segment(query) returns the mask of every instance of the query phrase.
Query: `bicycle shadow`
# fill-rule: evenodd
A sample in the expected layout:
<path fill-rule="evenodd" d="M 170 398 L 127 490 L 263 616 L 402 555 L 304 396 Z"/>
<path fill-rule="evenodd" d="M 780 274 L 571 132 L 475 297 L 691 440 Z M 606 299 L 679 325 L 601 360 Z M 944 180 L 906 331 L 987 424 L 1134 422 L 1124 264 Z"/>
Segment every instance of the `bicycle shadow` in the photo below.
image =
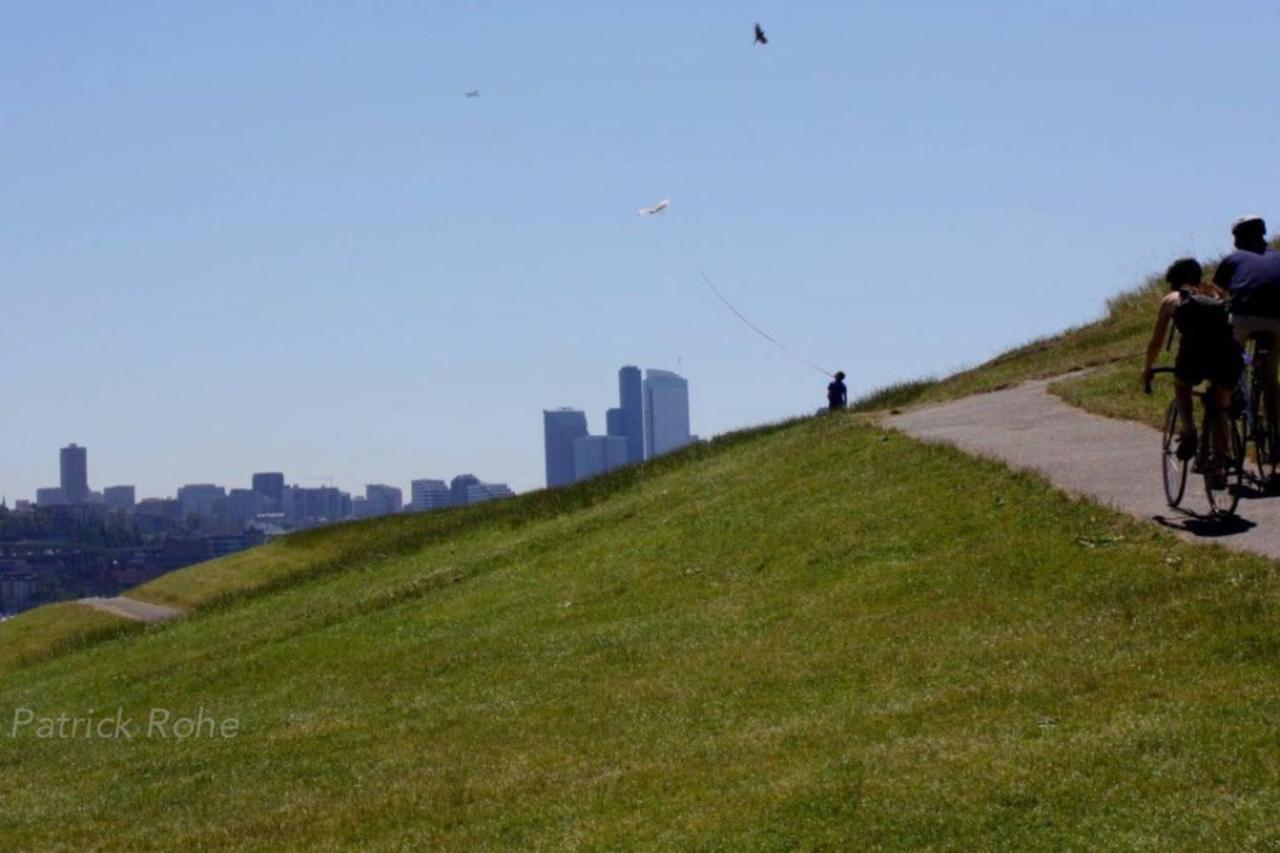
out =
<path fill-rule="evenodd" d="M 1237 493 L 1243 500 L 1254 500 L 1272 498 L 1280 496 L 1280 478 L 1271 478 L 1264 482 L 1260 482 L 1255 478 L 1237 488 Z"/>
<path fill-rule="evenodd" d="M 1164 515 L 1157 515 L 1152 518 L 1157 524 L 1176 531 L 1188 533 L 1199 538 L 1220 538 L 1242 534 L 1256 527 L 1256 523 L 1237 515 L 1227 516 L 1204 516 L 1187 511 L 1177 510 L 1179 517 L 1174 518 Z"/>

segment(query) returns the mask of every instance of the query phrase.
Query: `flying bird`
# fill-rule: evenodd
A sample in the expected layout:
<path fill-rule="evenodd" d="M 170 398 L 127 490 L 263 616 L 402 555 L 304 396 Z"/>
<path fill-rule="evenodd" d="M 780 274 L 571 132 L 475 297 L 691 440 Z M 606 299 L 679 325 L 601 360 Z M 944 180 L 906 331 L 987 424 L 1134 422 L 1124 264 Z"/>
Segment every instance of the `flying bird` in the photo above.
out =
<path fill-rule="evenodd" d="M 637 211 L 637 216 L 649 216 L 662 213 L 669 207 L 671 203 L 669 199 L 665 199 L 651 207 L 643 208 Z"/>
<path fill-rule="evenodd" d="M 754 40 L 755 44 L 767 45 L 769 43 L 765 33 L 760 24 L 756 22 L 754 30 L 755 35 Z"/>
<path fill-rule="evenodd" d="M 472 98 L 478 98 L 482 95 L 479 89 L 465 91 L 465 97 L 469 99 Z"/>

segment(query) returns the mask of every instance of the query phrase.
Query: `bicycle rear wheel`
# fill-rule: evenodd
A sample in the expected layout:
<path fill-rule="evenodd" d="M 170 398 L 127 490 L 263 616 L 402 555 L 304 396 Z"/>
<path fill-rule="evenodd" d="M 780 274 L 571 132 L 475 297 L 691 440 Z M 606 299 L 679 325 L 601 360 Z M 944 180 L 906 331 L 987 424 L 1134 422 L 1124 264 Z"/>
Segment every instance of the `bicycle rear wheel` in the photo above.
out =
<path fill-rule="evenodd" d="M 1237 421 L 1231 420 L 1229 427 L 1229 445 L 1226 458 L 1222 463 L 1222 471 L 1215 473 L 1214 466 L 1208 463 L 1212 455 L 1211 449 L 1213 445 L 1211 431 L 1207 428 L 1201 439 L 1202 443 L 1201 454 L 1205 492 L 1211 515 L 1219 517 L 1229 517 L 1234 515 L 1240 499 L 1244 473 L 1243 450 L 1243 438 Z M 1206 421 L 1211 423 L 1210 417 L 1206 414 Z"/>
<path fill-rule="evenodd" d="M 1182 424 L 1176 401 L 1170 404 L 1166 418 L 1162 444 L 1162 473 L 1166 498 L 1169 506 L 1175 508 L 1179 506 L 1184 496 L 1188 472 L 1191 466 L 1189 460 L 1178 460 L 1176 453 L 1178 440 L 1182 430 Z"/>
<path fill-rule="evenodd" d="M 1248 408 L 1245 439 L 1247 443 L 1252 443 L 1254 449 L 1255 463 L 1260 484 L 1264 486 L 1276 475 L 1276 454 L 1279 443 L 1275 427 L 1267 416 L 1265 375 L 1259 365 L 1259 358 L 1251 358 L 1249 367 L 1250 375 L 1250 400 Z M 1265 354 L 1261 360 L 1265 365 Z"/>

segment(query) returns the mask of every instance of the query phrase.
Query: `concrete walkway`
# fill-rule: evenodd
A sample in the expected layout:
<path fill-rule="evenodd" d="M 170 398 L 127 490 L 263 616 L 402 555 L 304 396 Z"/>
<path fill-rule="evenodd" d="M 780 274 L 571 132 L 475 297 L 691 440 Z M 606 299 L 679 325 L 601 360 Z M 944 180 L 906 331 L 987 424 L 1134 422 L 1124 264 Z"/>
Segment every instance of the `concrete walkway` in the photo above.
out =
<path fill-rule="evenodd" d="M 1280 498 L 1247 493 L 1238 506 L 1239 521 L 1209 521 L 1169 508 L 1164 499 L 1161 471 L 1160 433 L 1145 425 L 1100 417 L 1068 405 L 1048 392 L 1049 379 L 888 417 L 886 424 L 921 440 L 951 444 L 967 452 L 1039 472 L 1058 487 L 1125 512 L 1175 529 L 1187 537 L 1280 559 Z M 1208 511 L 1201 477 L 1191 475 L 1182 507 L 1196 513 Z"/>
<path fill-rule="evenodd" d="M 110 598 L 94 597 L 79 599 L 78 603 L 125 619 L 150 623 L 161 622 L 180 617 L 185 613 L 179 609 L 145 602 L 123 596 Z"/>

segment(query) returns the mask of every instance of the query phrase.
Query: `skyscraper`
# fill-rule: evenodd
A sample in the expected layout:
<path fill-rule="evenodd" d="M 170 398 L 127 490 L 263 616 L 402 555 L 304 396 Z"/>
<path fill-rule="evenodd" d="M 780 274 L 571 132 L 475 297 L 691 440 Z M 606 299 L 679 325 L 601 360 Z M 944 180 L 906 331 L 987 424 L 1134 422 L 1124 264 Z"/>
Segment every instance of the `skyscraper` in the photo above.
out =
<path fill-rule="evenodd" d="M 419 479 L 411 482 L 411 508 L 416 512 L 420 512 L 446 508 L 452 505 L 452 494 L 450 488 L 443 480 Z"/>
<path fill-rule="evenodd" d="M 401 488 L 378 484 L 368 484 L 366 488 L 366 511 L 369 516 L 378 516 L 395 514 L 401 512 L 403 504 L 403 494 Z"/>
<path fill-rule="evenodd" d="M 624 415 L 624 411 L 620 408 L 611 408 L 606 411 L 606 435 L 611 436 L 626 438 L 626 428 Z"/>
<path fill-rule="evenodd" d="M 627 457 L 627 442 L 624 436 L 586 436 L 575 439 L 573 443 L 574 457 L 575 481 L 581 481 L 594 477 L 628 464 Z"/>
<path fill-rule="evenodd" d="M 42 508 L 53 506 L 66 505 L 67 501 L 63 489 L 59 487 L 47 487 L 37 489 L 36 498 L 36 506 Z"/>
<path fill-rule="evenodd" d="M 111 486 L 103 490 L 105 504 L 110 508 L 132 510 L 136 503 L 136 492 L 134 486 Z"/>
<path fill-rule="evenodd" d="M 73 444 L 60 450 L 60 485 L 66 502 L 72 504 L 83 504 L 88 502 L 89 492 L 87 473 L 87 449 Z"/>
<path fill-rule="evenodd" d="M 468 495 L 468 491 L 471 486 L 480 484 L 481 482 L 479 478 L 471 474 L 462 474 L 453 478 L 450 484 L 451 504 L 458 507 L 467 505 Z"/>
<path fill-rule="evenodd" d="M 255 517 L 260 513 L 267 498 L 256 491 L 251 489 L 232 489 L 228 494 L 226 502 L 226 512 L 231 519 L 238 522 L 245 522 Z"/>
<path fill-rule="evenodd" d="M 252 480 L 252 490 L 258 494 L 268 502 L 266 506 L 279 512 L 283 506 L 285 479 L 282 473 L 275 472 L 253 473 Z"/>
<path fill-rule="evenodd" d="M 544 434 L 546 477 L 546 486 L 550 488 L 569 484 L 575 481 L 573 440 L 588 435 L 586 415 L 581 411 L 567 408 L 554 410 L 544 410 Z"/>
<path fill-rule="evenodd" d="M 306 488 L 295 485 L 285 487 L 281 509 L 290 520 L 304 524 L 322 521 L 335 521 L 350 516 L 352 508 L 352 500 L 349 494 L 333 487 Z"/>
<path fill-rule="evenodd" d="M 663 370 L 649 369 L 646 373 L 643 386 L 646 458 L 654 458 L 689 444 L 692 440 L 689 415 L 688 385 L 686 380 L 673 372 Z"/>
<path fill-rule="evenodd" d="M 472 505 L 498 499 L 513 497 L 514 493 L 506 484 L 498 483 L 480 483 L 466 486 L 466 505 Z"/>
<path fill-rule="evenodd" d="M 224 487 L 211 484 L 189 484 L 179 488 L 177 492 L 177 499 L 181 504 L 184 517 L 195 516 L 203 518 L 210 518 L 221 515 L 225 512 L 227 495 Z"/>
<path fill-rule="evenodd" d="M 627 462 L 632 463 L 642 462 L 646 457 L 644 399 L 640 368 L 633 366 L 624 366 L 619 371 L 619 388 L 622 428 L 618 434 L 623 435 L 627 438 Z M 609 434 L 615 434 L 610 429 Z"/>

